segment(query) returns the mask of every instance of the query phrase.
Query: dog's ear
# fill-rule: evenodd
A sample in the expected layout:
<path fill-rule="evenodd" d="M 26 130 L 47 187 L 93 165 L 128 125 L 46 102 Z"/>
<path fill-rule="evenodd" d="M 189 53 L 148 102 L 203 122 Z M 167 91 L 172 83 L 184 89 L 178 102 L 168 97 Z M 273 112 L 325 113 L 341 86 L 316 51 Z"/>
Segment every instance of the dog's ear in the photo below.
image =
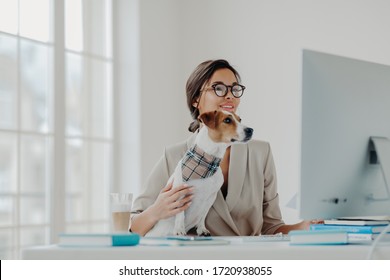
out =
<path fill-rule="evenodd" d="M 212 111 L 210 112 L 206 112 L 199 116 L 199 120 L 203 123 L 208 127 L 212 129 L 213 129 L 216 127 L 217 123 L 217 116 L 218 112 L 216 111 Z"/>
<path fill-rule="evenodd" d="M 241 119 L 242 120 L 240 116 L 235 113 L 233 113 L 233 114 L 237 120 L 237 121 L 241 123 Z"/>

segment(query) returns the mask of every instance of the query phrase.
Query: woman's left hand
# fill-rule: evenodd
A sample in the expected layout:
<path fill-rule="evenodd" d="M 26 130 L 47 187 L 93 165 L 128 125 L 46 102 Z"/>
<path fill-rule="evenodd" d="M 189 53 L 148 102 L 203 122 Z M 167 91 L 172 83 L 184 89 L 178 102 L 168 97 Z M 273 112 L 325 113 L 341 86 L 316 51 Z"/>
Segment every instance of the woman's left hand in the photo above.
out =
<path fill-rule="evenodd" d="M 278 229 L 275 233 L 279 233 L 287 234 L 292 230 L 309 230 L 311 224 L 320 224 L 324 223 L 323 220 L 318 219 L 314 219 L 312 220 L 304 220 L 298 223 L 290 225 L 283 225 L 280 227 Z"/>
<path fill-rule="evenodd" d="M 322 220 L 318 219 L 315 219 L 311 220 L 305 220 L 301 222 L 298 224 L 299 226 L 302 230 L 308 230 L 310 229 L 310 225 L 313 224 L 322 224 L 325 222 Z"/>

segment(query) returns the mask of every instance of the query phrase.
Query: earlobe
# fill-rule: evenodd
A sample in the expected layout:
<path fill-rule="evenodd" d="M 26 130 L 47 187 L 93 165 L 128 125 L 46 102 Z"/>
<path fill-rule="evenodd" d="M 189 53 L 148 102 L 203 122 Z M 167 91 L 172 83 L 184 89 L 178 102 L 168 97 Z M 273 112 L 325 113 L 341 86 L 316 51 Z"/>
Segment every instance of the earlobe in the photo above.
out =
<path fill-rule="evenodd" d="M 199 106 L 199 97 L 197 97 L 195 101 L 194 99 L 194 103 L 193 101 L 192 105 L 194 108 L 198 108 Z"/>

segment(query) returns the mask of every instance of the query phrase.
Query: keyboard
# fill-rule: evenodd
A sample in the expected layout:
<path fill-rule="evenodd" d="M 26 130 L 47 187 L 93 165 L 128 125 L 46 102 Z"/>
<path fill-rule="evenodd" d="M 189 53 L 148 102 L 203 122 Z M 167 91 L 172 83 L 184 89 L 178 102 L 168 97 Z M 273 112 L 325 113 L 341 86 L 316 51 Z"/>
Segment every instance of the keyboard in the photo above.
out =
<path fill-rule="evenodd" d="M 286 234 L 276 234 L 272 235 L 268 235 L 252 236 L 243 236 L 239 237 L 241 238 L 243 242 L 273 242 L 286 241 L 290 241 L 290 237 Z"/>
<path fill-rule="evenodd" d="M 232 243 L 231 244 L 239 243 L 241 244 L 246 243 L 267 242 L 275 242 L 290 241 L 290 237 L 286 234 L 276 234 L 274 235 L 270 235 L 250 236 L 230 236 L 212 237 L 217 239 L 219 238 L 223 239 L 228 240 Z"/>

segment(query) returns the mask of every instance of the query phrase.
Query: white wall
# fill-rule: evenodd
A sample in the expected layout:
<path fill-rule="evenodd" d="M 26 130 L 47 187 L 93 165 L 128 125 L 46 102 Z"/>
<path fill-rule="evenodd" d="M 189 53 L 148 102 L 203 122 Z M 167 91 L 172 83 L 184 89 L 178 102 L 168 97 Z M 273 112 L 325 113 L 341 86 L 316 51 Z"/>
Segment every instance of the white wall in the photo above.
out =
<path fill-rule="evenodd" d="M 162 154 L 164 147 L 177 142 L 186 137 L 184 135 L 186 128 L 182 119 L 187 117 L 185 105 L 185 90 L 181 76 L 181 69 L 182 57 L 181 52 L 182 46 L 180 28 L 180 23 L 178 17 L 180 13 L 179 5 L 177 0 L 166 0 L 162 1 L 140 0 L 140 18 L 141 80 L 141 136 L 142 154 L 141 152 L 142 180 L 146 177 L 154 163 Z"/>
<path fill-rule="evenodd" d="M 301 0 L 167 0 L 141 0 L 140 5 L 140 26 L 141 52 L 140 56 L 141 98 L 141 181 L 143 182 L 155 162 L 160 156 L 165 146 L 181 141 L 189 135 L 187 128 L 190 118 L 185 101 L 185 82 L 192 70 L 201 62 L 207 59 L 226 58 L 238 69 L 247 88 L 241 104 L 240 113 L 246 123 L 254 127 L 255 137 L 271 142 L 279 179 L 279 190 L 284 217 L 287 222 L 294 222 L 298 219 L 297 211 L 283 207 L 299 189 L 301 91 L 300 93 L 301 65 L 301 49 L 306 48 L 390 65 L 390 18 L 388 14 L 390 10 L 390 1 L 380 0 L 329 0 L 325 1 Z"/>

